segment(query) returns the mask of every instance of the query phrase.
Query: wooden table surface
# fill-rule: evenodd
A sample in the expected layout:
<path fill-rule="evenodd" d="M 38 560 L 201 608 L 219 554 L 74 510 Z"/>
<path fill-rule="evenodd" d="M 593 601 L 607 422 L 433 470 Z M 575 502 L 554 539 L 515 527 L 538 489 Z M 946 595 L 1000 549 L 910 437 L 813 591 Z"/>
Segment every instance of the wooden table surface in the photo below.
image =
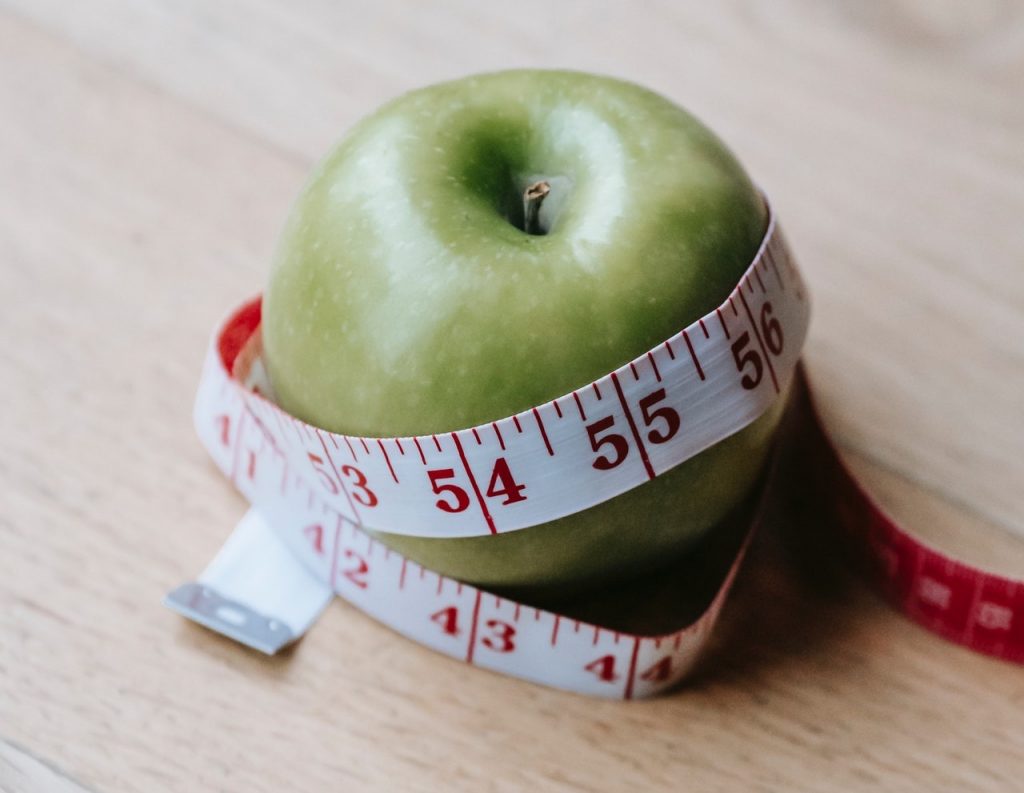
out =
<path fill-rule="evenodd" d="M 312 164 L 352 122 L 401 90 L 474 71 L 517 65 L 569 66 L 630 77 L 675 98 L 717 128 L 773 198 L 812 287 L 817 309 L 806 356 L 830 424 L 849 459 L 894 511 L 949 549 L 1020 575 L 1024 563 L 1024 6 L 1010 1 L 864 3 L 787 0 L 714 3 L 378 2 L 357 11 L 326 0 L 91 0 L 0 0 L 0 496 L 0 787 L 6 791 L 391 790 L 1011 791 L 1024 787 L 1024 670 L 952 646 L 907 622 L 847 575 L 811 575 L 799 561 L 763 546 L 753 555 L 726 613 L 732 635 L 698 680 L 666 698 L 629 704 L 594 701 L 473 670 L 402 639 L 339 601 L 293 652 L 269 660 L 191 625 L 159 605 L 165 591 L 201 570 L 245 506 L 205 457 L 190 427 L 191 403 L 208 334 L 225 309 L 260 289 L 281 219 Z"/>

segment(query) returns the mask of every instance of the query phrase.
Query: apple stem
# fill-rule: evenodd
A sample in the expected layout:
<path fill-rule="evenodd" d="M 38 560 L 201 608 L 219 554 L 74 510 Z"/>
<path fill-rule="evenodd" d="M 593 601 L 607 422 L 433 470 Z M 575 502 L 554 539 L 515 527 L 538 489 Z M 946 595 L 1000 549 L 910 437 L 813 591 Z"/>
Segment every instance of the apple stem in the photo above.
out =
<path fill-rule="evenodd" d="M 542 203 L 550 193 L 551 189 L 550 185 L 545 179 L 531 184 L 525 190 L 523 196 L 524 222 L 524 231 L 529 234 L 536 235 L 542 235 L 546 232 L 541 226 L 539 220 L 539 214 Z"/>

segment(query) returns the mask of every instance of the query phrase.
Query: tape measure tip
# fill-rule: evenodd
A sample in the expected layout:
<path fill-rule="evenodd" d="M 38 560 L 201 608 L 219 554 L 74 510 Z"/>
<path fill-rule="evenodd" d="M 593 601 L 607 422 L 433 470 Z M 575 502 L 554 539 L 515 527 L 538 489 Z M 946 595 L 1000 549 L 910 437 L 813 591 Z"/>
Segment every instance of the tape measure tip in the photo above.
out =
<path fill-rule="evenodd" d="M 298 638 L 286 624 L 280 620 L 260 613 L 243 604 L 225 597 L 209 586 L 201 583 L 189 582 L 174 589 L 164 597 L 164 605 L 193 622 L 267 655 L 273 655 Z"/>

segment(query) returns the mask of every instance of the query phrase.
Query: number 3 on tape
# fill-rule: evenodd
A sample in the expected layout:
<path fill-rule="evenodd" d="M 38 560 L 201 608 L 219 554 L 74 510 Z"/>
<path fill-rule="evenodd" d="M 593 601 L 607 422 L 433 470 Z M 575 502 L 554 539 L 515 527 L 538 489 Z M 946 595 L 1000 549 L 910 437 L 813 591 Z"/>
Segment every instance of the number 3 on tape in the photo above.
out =
<path fill-rule="evenodd" d="M 213 459 L 253 505 L 199 580 L 174 590 L 165 602 L 190 618 L 263 651 L 274 652 L 303 634 L 335 593 L 418 643 L 472 664 L 536 682 L 598 696 L 630 699 L 655 694 L 677 683 L 694 664 L 718 616 L 743 554 L 739 551 L 707 610 L 692 624 L 670 635 L 644 636 L 621 633 L 505 599 L 427 570 L 374 540 L 363 528 L 425 537 L 470 537 L 515 531 L 588 508 L 654 478 L 756 420 L 797 380 L 796 398 L 808 399 L 798 365 L 810 315 L 806 291 L 773 216 L 753 263 L 721 306 L 658 346 L 602 378 L 550 402 L 488 424 L 444 434 L 403 438 L 358 438 L 326 432 L 287 415 L 263 395 L 272 393 L 261 358 L 259 299 L 244 304 L 216 331 L 202 376 L 195 411 L 197 431 Z M 911 617 L 950 639 L 1003 658 L 1024 661 L 1024 585 L 969 567 L 936 552 L 889 520 L 843 468 L 807 401 L 799 436 L 819 485 L 834 499 L 839 524 L 863 551 L 884 591 Z"/>

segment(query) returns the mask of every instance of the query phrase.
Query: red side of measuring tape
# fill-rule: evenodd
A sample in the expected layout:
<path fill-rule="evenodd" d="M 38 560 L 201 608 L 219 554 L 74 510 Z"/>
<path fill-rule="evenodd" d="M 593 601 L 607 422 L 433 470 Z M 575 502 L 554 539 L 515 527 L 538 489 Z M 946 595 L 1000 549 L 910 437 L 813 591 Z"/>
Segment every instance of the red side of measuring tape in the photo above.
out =
<path fill-rule="evenodd" d="M 1024 582 L 976 567 L 949 556 L 910 532 L 886 514 L 853 475 L 829 439 L 813 403 L 805 374 L 801 376 L 803 385 L 794 396 L 802 403 L 800 424 L 793 441 L 828 515 L 823 515 L 841 532 L 846 544 L 873 585 L 897 609 L 926 629 L 977 652 L 1017 663 L 1024 663 Z"/>
<path fill-rule="evenodd" d="M 259 297 L 245 303 L 229 318 L 216 342 L 217 350 L 221 364 L 229 375 L 235 374 L 235 365 L 239 358 L 240 354 L 260 326 L 262 314 L 262 301 Z"/>

